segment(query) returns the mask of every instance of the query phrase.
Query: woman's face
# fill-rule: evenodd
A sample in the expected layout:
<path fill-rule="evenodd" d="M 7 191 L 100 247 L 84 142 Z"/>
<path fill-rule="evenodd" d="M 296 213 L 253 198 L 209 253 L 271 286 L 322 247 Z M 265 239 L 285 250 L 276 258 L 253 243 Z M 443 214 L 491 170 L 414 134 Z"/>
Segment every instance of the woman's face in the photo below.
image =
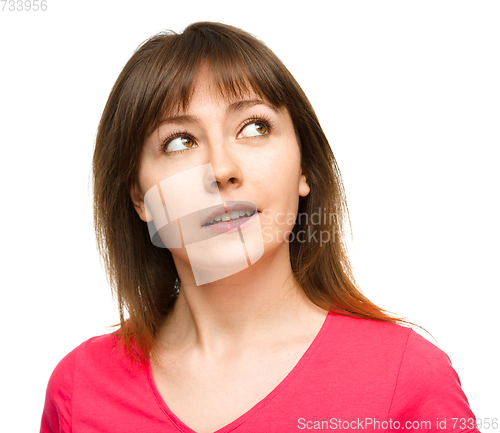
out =
<path fill-rule="evenodd" d="M 198 270 L 197 284 L 216 280 L 236 272 L 270 256 L 280 248 L 288 248 L 287 239 L 294 225 L 298 207 L 299 196 L 307 196 L 310 188 L 301 172 L 299 147 L 290 115 L 285 109 L 277 109 L 253 93 L 242 96 L 237 100 L 226 100 L 215 90 L 208 73 L 202 72 L 196 81 L 192 98 L 187 111 L 166 117 L 159 127 L 145 140 L 139 167 L 138 182 L 131 190 L 131 196 L 138 214 L 143 221 L 153 220 L 163 242 L 173 254 L 176 265 L 181 261 Z"/>

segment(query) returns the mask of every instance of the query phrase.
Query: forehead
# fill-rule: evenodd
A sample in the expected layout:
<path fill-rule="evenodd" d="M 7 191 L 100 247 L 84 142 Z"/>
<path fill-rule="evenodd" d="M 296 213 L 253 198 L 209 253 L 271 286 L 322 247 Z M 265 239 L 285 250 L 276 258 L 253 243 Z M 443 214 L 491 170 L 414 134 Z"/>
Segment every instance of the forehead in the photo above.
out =
<path fill-rule="evenodd" d="M 183 114 L 191 110 L 193 106 L 197 106 L 201 103 L 208 102 L 229 107 L 242 108 L 238 105 L 245 101 L 261 101 L 271 105 L 262 94 L 259 90 L 254 89 L 250 83 L 246 78 L 242 77 L 235 78 L 229 82 L 223 81 L 211 70 L 205 66 L 199 72 L 194 80 L 193 80 L 188 93 L 188 97 L 171 107 L 174 114 Z"/>
<path fill-rule="evenodd" d="M 265 105 L 276 111 L 284 108 L 283 104 L 279 104 L 275 101 L 270 101 L 254 80 L 249 79 L 245 71 L 241 70 L 233 70 L 225 75 L 217 68 L 205 63 L 196 73 L 188 74 L 181 79 L 176 80 L 175 85 L 169 87 L 164 94 L 161 110 L 155 113 L 153 122 L 150 126 L 149 135 L 169 118 L 192 115 L 193 108 L 198 109 L 202 103 L 207 101 L 226 106 L 229 110 L 245 108 L 252 104 L 256 106 L 256 101 Z"/>
<path fill-rule="evenodd" d="M 183 114 L 201 106 L 208 103 L 232 108 L 233 110 L 240 109 L 249 101 L 267 103 L 258 93 L 253 90 L 249 84 L 238 92 L 229 92 L 209 75 L 205 74 L 200 74 L 193 83 L 190 96 L 186 104 L 177 107 L 178 114 Z"/>

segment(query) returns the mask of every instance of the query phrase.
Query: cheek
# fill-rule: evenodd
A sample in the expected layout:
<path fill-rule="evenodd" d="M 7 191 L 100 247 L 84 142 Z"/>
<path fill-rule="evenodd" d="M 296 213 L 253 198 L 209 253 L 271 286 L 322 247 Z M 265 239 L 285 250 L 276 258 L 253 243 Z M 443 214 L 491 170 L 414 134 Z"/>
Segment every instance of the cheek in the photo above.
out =
<path fill-rule="evenodd" d="M 294 135 L 287 134 L 287 136 L 274 140 L 268 145 L 257 152 L 253 155 L 250 152 L 247 156 L 252 159 L 252 163 L 260 170 L 269 169 L 273 172 L 287 174 L 293 173 L 298 169 L 300 173 L 300 150 Z"/>
<path fill-rule="evenodd" d="M 288 153 L 282 152 L 276 152 L 276 154 L 270 155 L 256 167 L 254 167 L 254 174 L 253 179 L 254 185 L 258 185 L 256 189 L 258 192 L 258 202 L 265 214 L 262 219 L 263 224 L 269 227 L 266 229 L 274 232 L 286 232 L 292 229 L 298 208 L 299 196 L 300 164 L 300 154 L 297 148 L 297 153 L 291 153 L 288 148 Z"/>
<path fill-rule="evenodd" d="M 138 176 L 139 183 L 141 188 L 141 192 L 144 194 L 146 193 L 166 176 L 162 176 L 158 169 L 156 165 L 151 163 L 148 161 L 144 161 L 140 166 Z"/>
<path fill-rule="evenodd" d="M 300 155 L 298 148 L 292 153 L 289 148 L 285 148 L 270 155 L 260 161 L 258 167 L 254 168 L 256 172 L 260 173 L 259 183 L 266 186 L 274 191 L 278 192 L 282 195 L 291 196 L 298 194 L 298 186 L 301 172 L 300 163 Z"/>

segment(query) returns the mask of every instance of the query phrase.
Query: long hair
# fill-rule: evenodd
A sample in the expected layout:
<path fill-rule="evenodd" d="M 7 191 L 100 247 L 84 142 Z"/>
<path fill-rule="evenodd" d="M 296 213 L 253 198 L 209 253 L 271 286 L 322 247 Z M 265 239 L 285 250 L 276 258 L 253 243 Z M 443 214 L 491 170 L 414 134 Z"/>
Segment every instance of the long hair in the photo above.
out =
<path fill-rule="evenodd" d="M 132 341 L 138 345 L 141 356 L 145 358 L 154 345 L 154 339 L 162 321 L 175 304 L 174 287 L 178 276 L 170 250 L 152 245 L 147 226 L 138 216 L 131 201 L 130 188 L 137 181 L 138 167 L 144 140 L 158 125 L 163 115 L 174 110 L 186 110 L 194 90 L 193 84 L 201 68 L 208 65 L 222 97 L 235 97 L 251 90 L 278 108 L 285 107 L 291 116 L 300 147 L 302 169 L 310 187 L 310 194 L 299 199 L 298 218 L 289 239 L 291 266 L 295 279 L 312 302 L 326 310 L 354 317 L 402 323 L 406 321 L 395 317 L 373 303 L 363 295 L 354 278 L 345 243 L 346 229 L 349 220 L 345 194 L 339 168 L 311 104 L 294 78 L 273 52 L 259 40 L 242 30 L 221 23 L 199 22 L 189 26 L 181 33 L 167 32 L 153 36 L 139 47 L 124 67 L 112 89 L 99 125 L 93 159 L 94 222 L 98 248 L 119 307 L 122 339 L 132 354 Z M 317 237 L 329 233 L 329 242 L 320 242 Z M 318 241 L 304 242 L 305 235 Z M 319 213 L 319 218 L 313 223 L 312 218 Z"/>

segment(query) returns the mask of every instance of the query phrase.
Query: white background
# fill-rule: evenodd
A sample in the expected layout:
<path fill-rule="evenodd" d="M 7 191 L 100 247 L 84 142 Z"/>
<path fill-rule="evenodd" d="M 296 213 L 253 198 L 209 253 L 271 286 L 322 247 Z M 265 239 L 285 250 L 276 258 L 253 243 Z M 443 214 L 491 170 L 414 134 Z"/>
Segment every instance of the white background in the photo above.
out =
<path fill-rule="evenodd" d="M 452 361 L 477 418 L 500 418 L 499 341 L 498 304 L 500 300 L 499 253 L 500 39 L 500 3 L 496 1 L 368 1 L 308 2 L 128 1 L 85 2 L 48 0 L 47 12 L 0 11 L 0 46 L 1 54 L 0 111 L 2 226 L 2 289 L 1 428 L 8 433 L 38 431 L 47 381 L 57 362 L 85 339 L 108 331 L 118 319 L 95 248 L 89 182 L 92 153 L 97 125 L 108 95 L 120 71 L 137 46 L 156 32 L 168 29 L 179 31 L 192 22 L 203 20 L 219 21 L 243 28 L 267 43 L 290 69 L 311 100 L 336 155 L 345 183 L 354 235 L 353 259 L 359 282 L 370 299 L 429 330 Z"/>

